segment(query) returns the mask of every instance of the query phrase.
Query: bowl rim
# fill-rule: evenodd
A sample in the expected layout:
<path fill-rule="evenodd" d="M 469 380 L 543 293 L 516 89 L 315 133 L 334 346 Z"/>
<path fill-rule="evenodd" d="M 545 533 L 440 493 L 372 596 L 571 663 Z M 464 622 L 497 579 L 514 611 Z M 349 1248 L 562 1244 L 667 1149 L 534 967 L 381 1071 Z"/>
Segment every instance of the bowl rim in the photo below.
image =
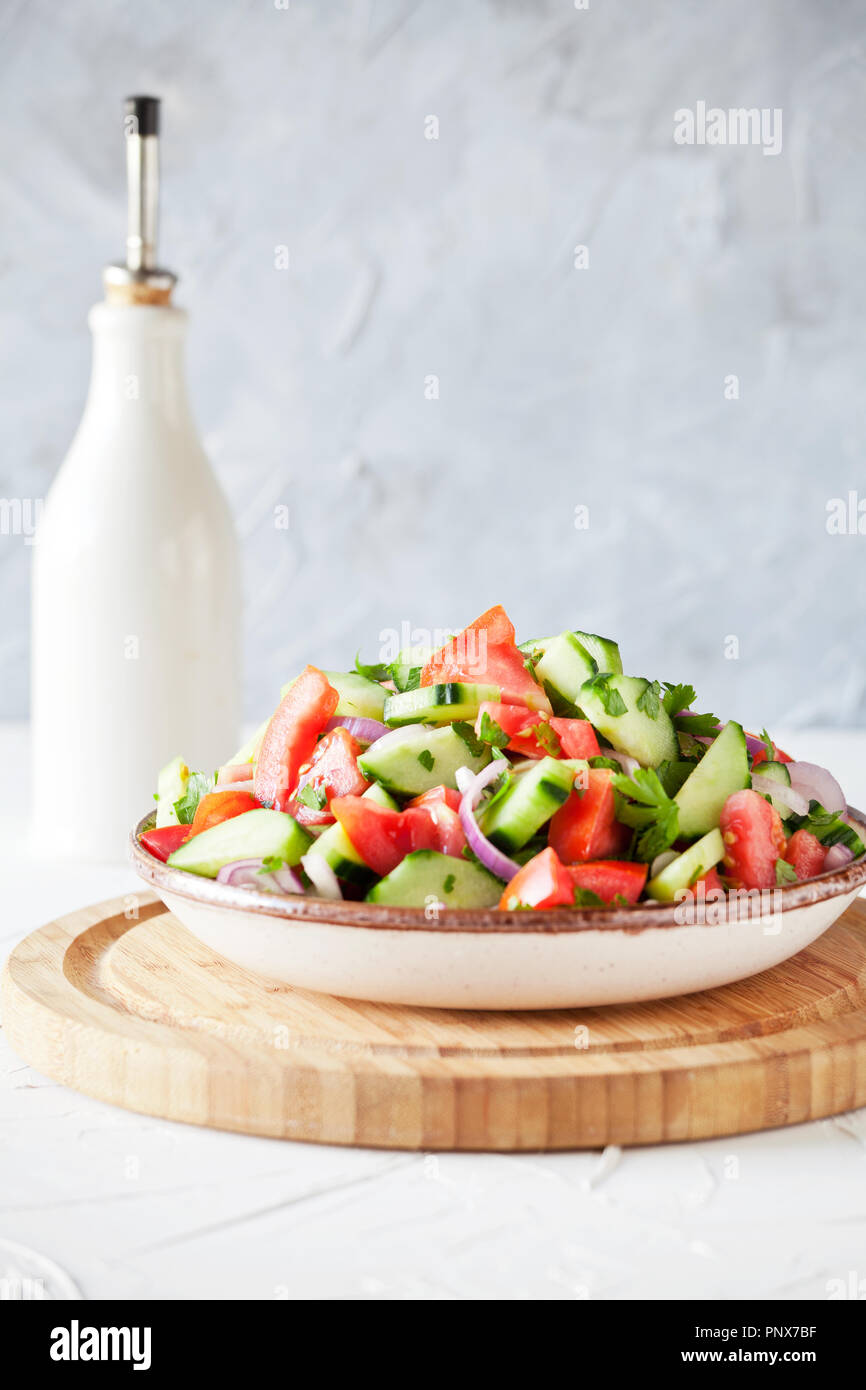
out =
<path fill-rule="evenodd" d="M 359 901 L 285 897 L 232 886 L 174 868 L 153 857 L 140 843 L 140 834 L 151 826 L 156 814 L 151 809 L 129 833 L 129 859 L 138 874 L 159 892 L 165 891 L 205 906 L 243 911 L 277 919 L 351 928 L 445 932 L 519 934 L 565 934 L 589 930 L 637 932 L 652 928 L 688 927 L 703 930 L 740 921 L 750 921 L 826 901 L 866 886 L 866 854 L 814 878 L 765 891 L 771 894 L 771 911 L 753 910 L 755 899 L 728 899 L 722 921 L 688 923 L 677 919 L 677 904 L 649 903 L 626 907 L 562 908 L 508 911 L 495 908 L 443 908 L 432 918 L 427 908 L 380 905 Z M 851 806 L 846 811 L 866 840 L 866 815 Z"/>

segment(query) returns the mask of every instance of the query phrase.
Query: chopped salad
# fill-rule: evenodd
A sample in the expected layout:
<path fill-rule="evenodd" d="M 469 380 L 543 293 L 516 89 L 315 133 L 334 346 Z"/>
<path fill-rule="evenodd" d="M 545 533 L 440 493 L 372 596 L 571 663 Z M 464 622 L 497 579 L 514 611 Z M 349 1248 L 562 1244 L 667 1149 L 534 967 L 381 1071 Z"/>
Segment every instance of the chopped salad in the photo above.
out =
<path fill-rule="evenodd" d="M 519 644 L 505 609 L 496 606 L 436 648 L 410 647 L 392 661 L 335 673 L 308 666 L 282 690 L 280 703 L 247 744 L 212 776 L 190 770 L 178 756 L 159 775 L 155 826 L 139 836 L 149 853 L 179 870 L 253 890 L 404 906 L 525 909 L 679 902 L 687 895 L 774 888 L 842 866 L 865 850 L 836 779 L 823 767 L 791 759 L 765 732 L 759 737 L 697 708 L 692 686 L 625 675 L 616 642 L 578 629 Z"/>

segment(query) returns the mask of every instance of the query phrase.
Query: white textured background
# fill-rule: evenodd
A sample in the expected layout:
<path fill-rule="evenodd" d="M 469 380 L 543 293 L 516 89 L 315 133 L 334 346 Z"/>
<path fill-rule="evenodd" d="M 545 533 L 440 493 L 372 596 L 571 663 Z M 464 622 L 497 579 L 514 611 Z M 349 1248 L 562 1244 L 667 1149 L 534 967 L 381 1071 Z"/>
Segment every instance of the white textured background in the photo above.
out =
<path fill-rule="evenodd" d="M 125 208 L 120 101 L 129 90 L 165 98 L 163 260 L 182 274 L 178 300 L 193 312 L 189 378 L 201 430 L 236 514 L 245 552 L 247 716 L 260 715 L 303 659 L 346 665 L 360 643 L 372 659 L 384 627 L 458 625 L 502 599 L 525 637 L 576 625 L 620 636 L 630 671 L 696 683 L 703 705 L 753 724 L 860 723 L 866 713 L 866 537 L 827 535 L 826 501 L 865 486 L 866 280 L 866 10 L 857 0 L 661 0 L 653 5 L 596 0 L 582 13 L 569 0 L 358 3 L 256 0 L 114 1 L 5 0 L 0 11 L 2 497 L 42 497 L 78 422 L 90 364 L 85 312 L 99 293 L 99 267 L 122 252 Z M 0 717 L 25 713 L 29 547 L 0 535 Z M 703 99 L 710 105 L 782 107 L 784 145 L 776 159 L 753 147 L 676 147 L 672 113 Z M 291 506 L 290 532 L 274 529 L 273 507 Z M 575 505 L 590 506 L 590 531 L 574 530 Z M 726 374 L 739 375 L 740 400 L 723 399 Z M 424 399 L 426 375 L 440 376 L 440 400 Z M 575 244 L 589 246 L 589 268 L 573 268 Z M 289 246 L 290 269 L 274 269 L 275 246 Z M 725 660 L 726 636 L 739 637 L 740 660 Z M 425 140 L 425 117 L 439 117 L 439 140 Z"/>

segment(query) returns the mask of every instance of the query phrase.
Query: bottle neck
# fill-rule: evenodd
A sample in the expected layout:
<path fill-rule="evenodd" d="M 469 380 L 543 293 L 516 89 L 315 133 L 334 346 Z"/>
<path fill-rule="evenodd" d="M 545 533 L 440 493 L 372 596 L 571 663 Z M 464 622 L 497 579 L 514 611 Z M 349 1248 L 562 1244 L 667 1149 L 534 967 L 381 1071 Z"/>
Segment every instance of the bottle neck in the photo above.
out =
<path fill-rule="evenodd" d="M 91 310 L 89 321 L 93 336 L 93 359 L 87 409 L 113 414 L 145 409 L 152 415 L 158 415 L 170 428 L 194 430 L 187 397 L 184 358 L 187 317 L 184 311 L 166 306 L 122 305 L 108 302 L 98 304 Z"/>

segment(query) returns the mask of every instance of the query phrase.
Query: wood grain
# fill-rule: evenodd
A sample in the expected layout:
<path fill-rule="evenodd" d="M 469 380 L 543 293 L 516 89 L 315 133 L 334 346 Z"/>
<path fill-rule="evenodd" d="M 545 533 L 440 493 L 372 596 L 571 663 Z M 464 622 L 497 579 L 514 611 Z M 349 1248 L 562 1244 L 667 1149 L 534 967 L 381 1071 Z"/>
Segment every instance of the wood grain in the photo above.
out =
<path fill-rule="evenodd" d="M 825 935 L 796 958 L 749 981 L 673 1000 L 598 1009 L 528 1013 L 475 1013 L 403 1007 L 331 998 L 263 981 L 222 960 L 183 929 L 158 900 L 147 896 L 132 921 L 123 916 L 124 899 L 98 904 L 52 922 L 24 940 L 7 960 L 2 983 L 3 1024 L 15 1052 L 46 1075 L 104 1101 L 165 1118 L 249 1133 L 310 1141 L 414 1149 L 515 1151 L 626 1145 L 707 1137 L 780 1126 L 834 1114 L 866 1103 L 866 904 L 858 901 Z"/>

